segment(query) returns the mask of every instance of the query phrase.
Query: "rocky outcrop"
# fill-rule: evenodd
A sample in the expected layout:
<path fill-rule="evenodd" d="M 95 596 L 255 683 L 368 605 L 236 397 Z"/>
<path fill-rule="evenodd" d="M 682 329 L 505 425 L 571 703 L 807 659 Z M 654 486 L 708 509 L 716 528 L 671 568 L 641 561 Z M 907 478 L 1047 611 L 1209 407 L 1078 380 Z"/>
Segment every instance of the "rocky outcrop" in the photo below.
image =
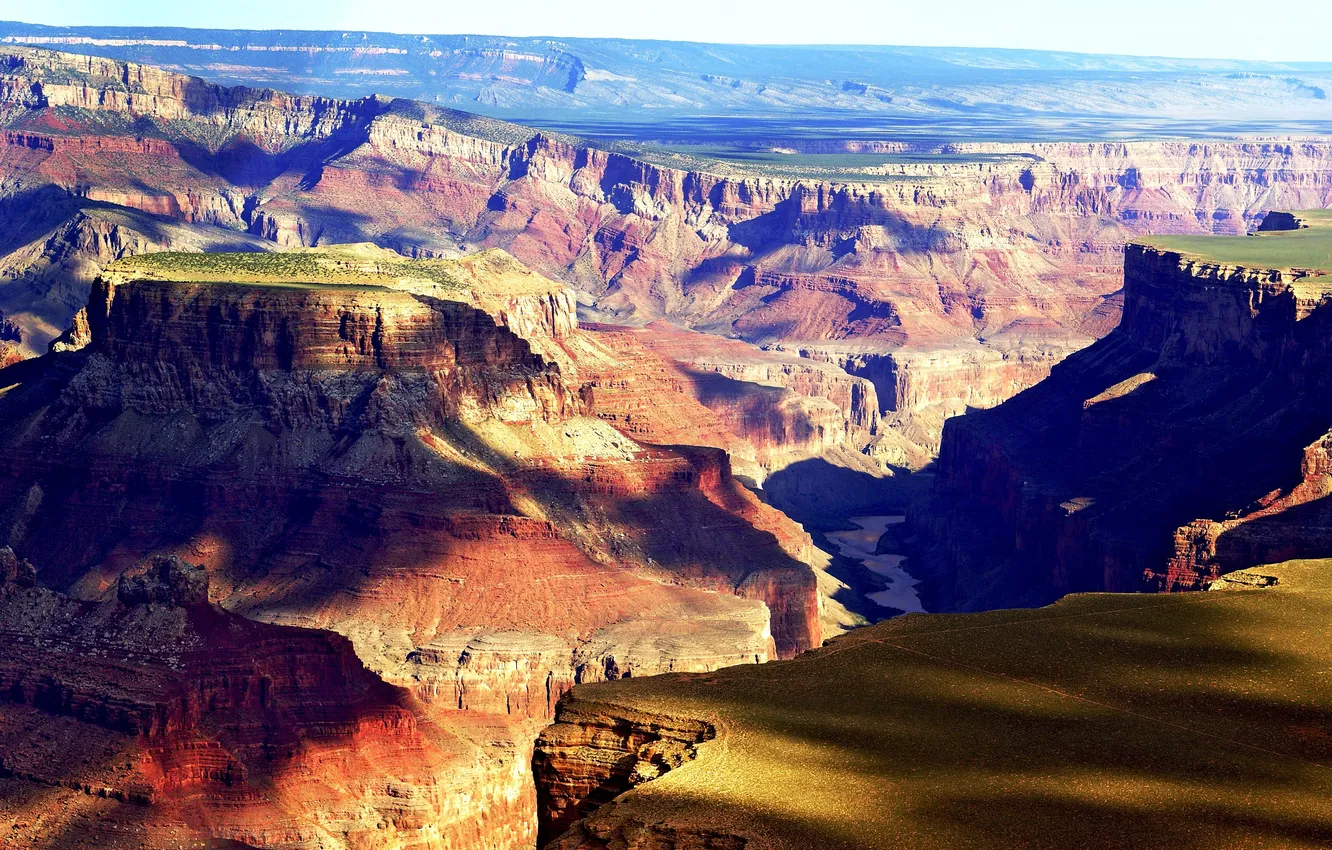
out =
<path fill-rule="evenodd" d="M 10 547 L 0 548 L 0 587 L 30 587 L 36 582 L 36 570 L 28 561 L 18 558 Z"/>
<path fill-rule="evenodd" d="M 716 737 L 716 730 L 706 721 L 694 718 L 679 717 L 571 701 L 562 702 L 554 724 L 544 730 L 537 741 L 532 765 L 538 790 L 538 846 L 547 846 L 575 823 L 638 784 L 650 781 L 694 758 L 696 746 Z"/>
<path fill-rule="evenodd" d="M 143 567 L 159 580 L 150 599 L 141 598 L 142 582 L 122 586 L 119 600 L 83 604 L 37 587 L 0 595 L 0 741 L 0 777 L 12 821 L 7 839 L 21 846 L 98 846 L 116 848 L 189 842 L 291 848 L 311 846 L 404 848 L 436 845 L 530 844 L 534 836 L 521 780 L 503 760 L 442 731 L 404 691 L 387 685 L 363 667 L 346 639 L 331 633 L 254 623 L 175 592 L 195 584 L 188 566 L 166 559 Z M 486 801 L 487 819 L 477 820 L 478 803 L 460 808 L 455 795 L 464 788 L 473 801 Z"/>
<path fill-rule="evenodd" d="M 51 342 L 49 350 L 54 353 L 77 351 L 87 346 L 92 341 L 91 330 L 88 321 L 87 311 L 86 307 L 76 312 L 69 327 L 59 336 Z"/>
<path fill-rule="evenodd" d="M 209 582 L 206 570 L 202 566 L 186 563 L 176 555 L 154 556 L 144 562 L 121 573 L 117 581 L 116 598 L 124 605 L 139 605 L 156 603 L 179 606 L 203 605 L 209 603 Z"/>
<path fill-rule="evenodd" d="M 1321 555 L 1327 544 L 1324 499 L 1329 487 L 1324 444 L 1332 416 L 1327 404 L 1329 292 L 1324 278 L 1299 271 L 1250 269 L 1137 244 L 1125 256 L 1125 318 L 1111 335 L 1056 367 L 1046 381 L 992 410 L 947 422 L 935 498 L 916 520 L 933 530 L 929 559 L 943 601 L 965 606 L 1029 600 L 1080 590 L 1198 589 L 1222 572 L 1289 557 Z"/>

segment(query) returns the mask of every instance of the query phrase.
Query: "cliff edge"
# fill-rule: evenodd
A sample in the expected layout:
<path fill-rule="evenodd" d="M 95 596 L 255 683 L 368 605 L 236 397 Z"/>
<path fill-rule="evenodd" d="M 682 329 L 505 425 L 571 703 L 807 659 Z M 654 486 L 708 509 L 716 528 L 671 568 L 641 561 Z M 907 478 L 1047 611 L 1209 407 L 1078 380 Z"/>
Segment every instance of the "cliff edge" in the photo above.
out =
<path fill-rule="evenodd" d="M 1283 563 L 1237 575 L 1216 592 L 1151 596 L 1094 594 L 1069 597 L 1049 608 L 967 615 L 911 615 L 851 633 L 793 661 L 698 675 L 665 676 L 578 687 L 560 703 L 556 721 L 536 744 L 536 778 L 550 849 L 671 848 L 959 850 L 1018 846 L 1035 850 L 1154 850 L 1251 846 L 1313 849 L 1332 840 L 1328 765 L 1332 744 L 1319 730 L 1328 704 L 1320 673 L 1332 659 L 1324 633 L 1332 609 L 1327 560 Z"/>
<path fill-rule="evenodd" d="M 931 539 L 922 558 L 941 604 L 969 608 L 1040 600 L 1071 591 L 1195 590 L 1223 572 L 1287 557 L 1322 557 L 1332 542 L 1323 532 L 1329 491 L 1327 448 L 1332 420 L 1332 351 L 1327 344 L 1332 323 L 1332 216 L 1318 212 L 1300 215 L 1306 227 L 1246 237 L 1161 237 L 1129 246 L 1125 256 L 1124 317 L 1113 333 L 1058 366 L 1047 380 L 998 407 L 947 422 L 934 498 L 916 517 Z"/>

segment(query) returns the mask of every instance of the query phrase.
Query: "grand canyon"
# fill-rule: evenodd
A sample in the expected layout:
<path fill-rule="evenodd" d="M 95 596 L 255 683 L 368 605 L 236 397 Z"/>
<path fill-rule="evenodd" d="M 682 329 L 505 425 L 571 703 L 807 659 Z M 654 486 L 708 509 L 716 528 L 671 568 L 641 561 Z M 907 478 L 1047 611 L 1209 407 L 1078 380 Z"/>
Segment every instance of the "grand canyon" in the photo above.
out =
<path fill-rule="evenodd" d="M 0 848 L 319 848 L 323 850 L 1323 847 L 1332 842 L 1328 665 L 1332 381 L 1332 135 L 1323 128 L 1332 66 L 925 48 L 805 48 L 614 40 L 0 24 Z"/>

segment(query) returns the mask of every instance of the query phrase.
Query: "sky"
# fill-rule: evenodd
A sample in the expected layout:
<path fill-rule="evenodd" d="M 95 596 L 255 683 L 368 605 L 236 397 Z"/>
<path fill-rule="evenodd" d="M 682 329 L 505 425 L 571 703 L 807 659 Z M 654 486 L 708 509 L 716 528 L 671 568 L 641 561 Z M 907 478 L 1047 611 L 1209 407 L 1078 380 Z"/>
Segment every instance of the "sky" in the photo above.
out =
<path fill-rule="evenodd" d="M 455 0 L 57 0 L 43 4 L 25 0 L 0 0 L 0 19 L 59 25 L 152 25 L 214 28 L 367 30 L 415 33 L 650 38 L 695 41 L 782 44 L 866 44 L 1018 48 L 1140 55 L 1332 62 L 1332 0 L 1125 0 L 769 0 Z"/>

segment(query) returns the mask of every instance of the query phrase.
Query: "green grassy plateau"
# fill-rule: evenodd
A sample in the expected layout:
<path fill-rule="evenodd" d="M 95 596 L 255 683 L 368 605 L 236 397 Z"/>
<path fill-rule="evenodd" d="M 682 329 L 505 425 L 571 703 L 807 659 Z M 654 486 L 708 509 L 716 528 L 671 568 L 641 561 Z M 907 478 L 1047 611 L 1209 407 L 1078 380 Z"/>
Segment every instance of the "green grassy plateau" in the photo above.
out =
<path fill-rule="evenodd" d="M 1315 275 L 1332 274 L 1332 210 L 1317 210 L 1294 213 L 1307 226 L 1297 230 L 1263 232 L 1248 236 L 1228 237 L 1206 236 L 1155 236 L 1141 241 L 1156 247 L 1189 255 L 1213 263 L 1256 269 L 1299 269 Z"/>
<path fill-rule="evenodd" d="M 407 259 L 392 251 L 365 243 L 276 252 L 197 253 L 167 252 L 141 255 L 114 262 L 105 272 L 124 280 L 154 280 L 181 283 L 213 283 L 278 288 L 323 289 L 344 287 L 359 290 L 398 290 L 446 298 L 504 297 L 552 293 L 562 287 L 528 269 L 502 250 L 492 249 L 453 259 Z"/>
<path fill-rule="evenodd" d="M 854 632 L 793 661 L 727 669 L 715 674 L 662 676 L 581 687 L 574 691 L 576 703 L 613 714 L 616 706 L 713 720 L 719 737 L 700 746 L 698 759 L 635 789 L 592 817 L 603 829 L 630 821 L 742 835 L 750 848 L 1002 849 L 1007 848 L 1217 850 L 1221 848 L 1307 848 L 1332 846 L 1332 561 L 1299 561 L 1247 571 L 1280 578 L 1279 586 L 1261 589 L 1235 583 L 1220 591 L 1167 595 L 1078 595 L 1043 609 L 999 611 L 973 615 L 913 615 Z"/>
<path fill-rule="evenodd" d="M 449 286 L 461 286 L 452 272 L 452 262 L 439 260 L 410 260 L 385 249 L 359 245 L 328 249 L 279 252 L 199 253 L 167 252 L 141 255 L 119 261 L 109 267 L 109 271 L 133 278 L 168 280 L 185 283 L 230 283 L 319 287 L 323 286 L 376 284 L 403 278 L 422 279 Z"/>

